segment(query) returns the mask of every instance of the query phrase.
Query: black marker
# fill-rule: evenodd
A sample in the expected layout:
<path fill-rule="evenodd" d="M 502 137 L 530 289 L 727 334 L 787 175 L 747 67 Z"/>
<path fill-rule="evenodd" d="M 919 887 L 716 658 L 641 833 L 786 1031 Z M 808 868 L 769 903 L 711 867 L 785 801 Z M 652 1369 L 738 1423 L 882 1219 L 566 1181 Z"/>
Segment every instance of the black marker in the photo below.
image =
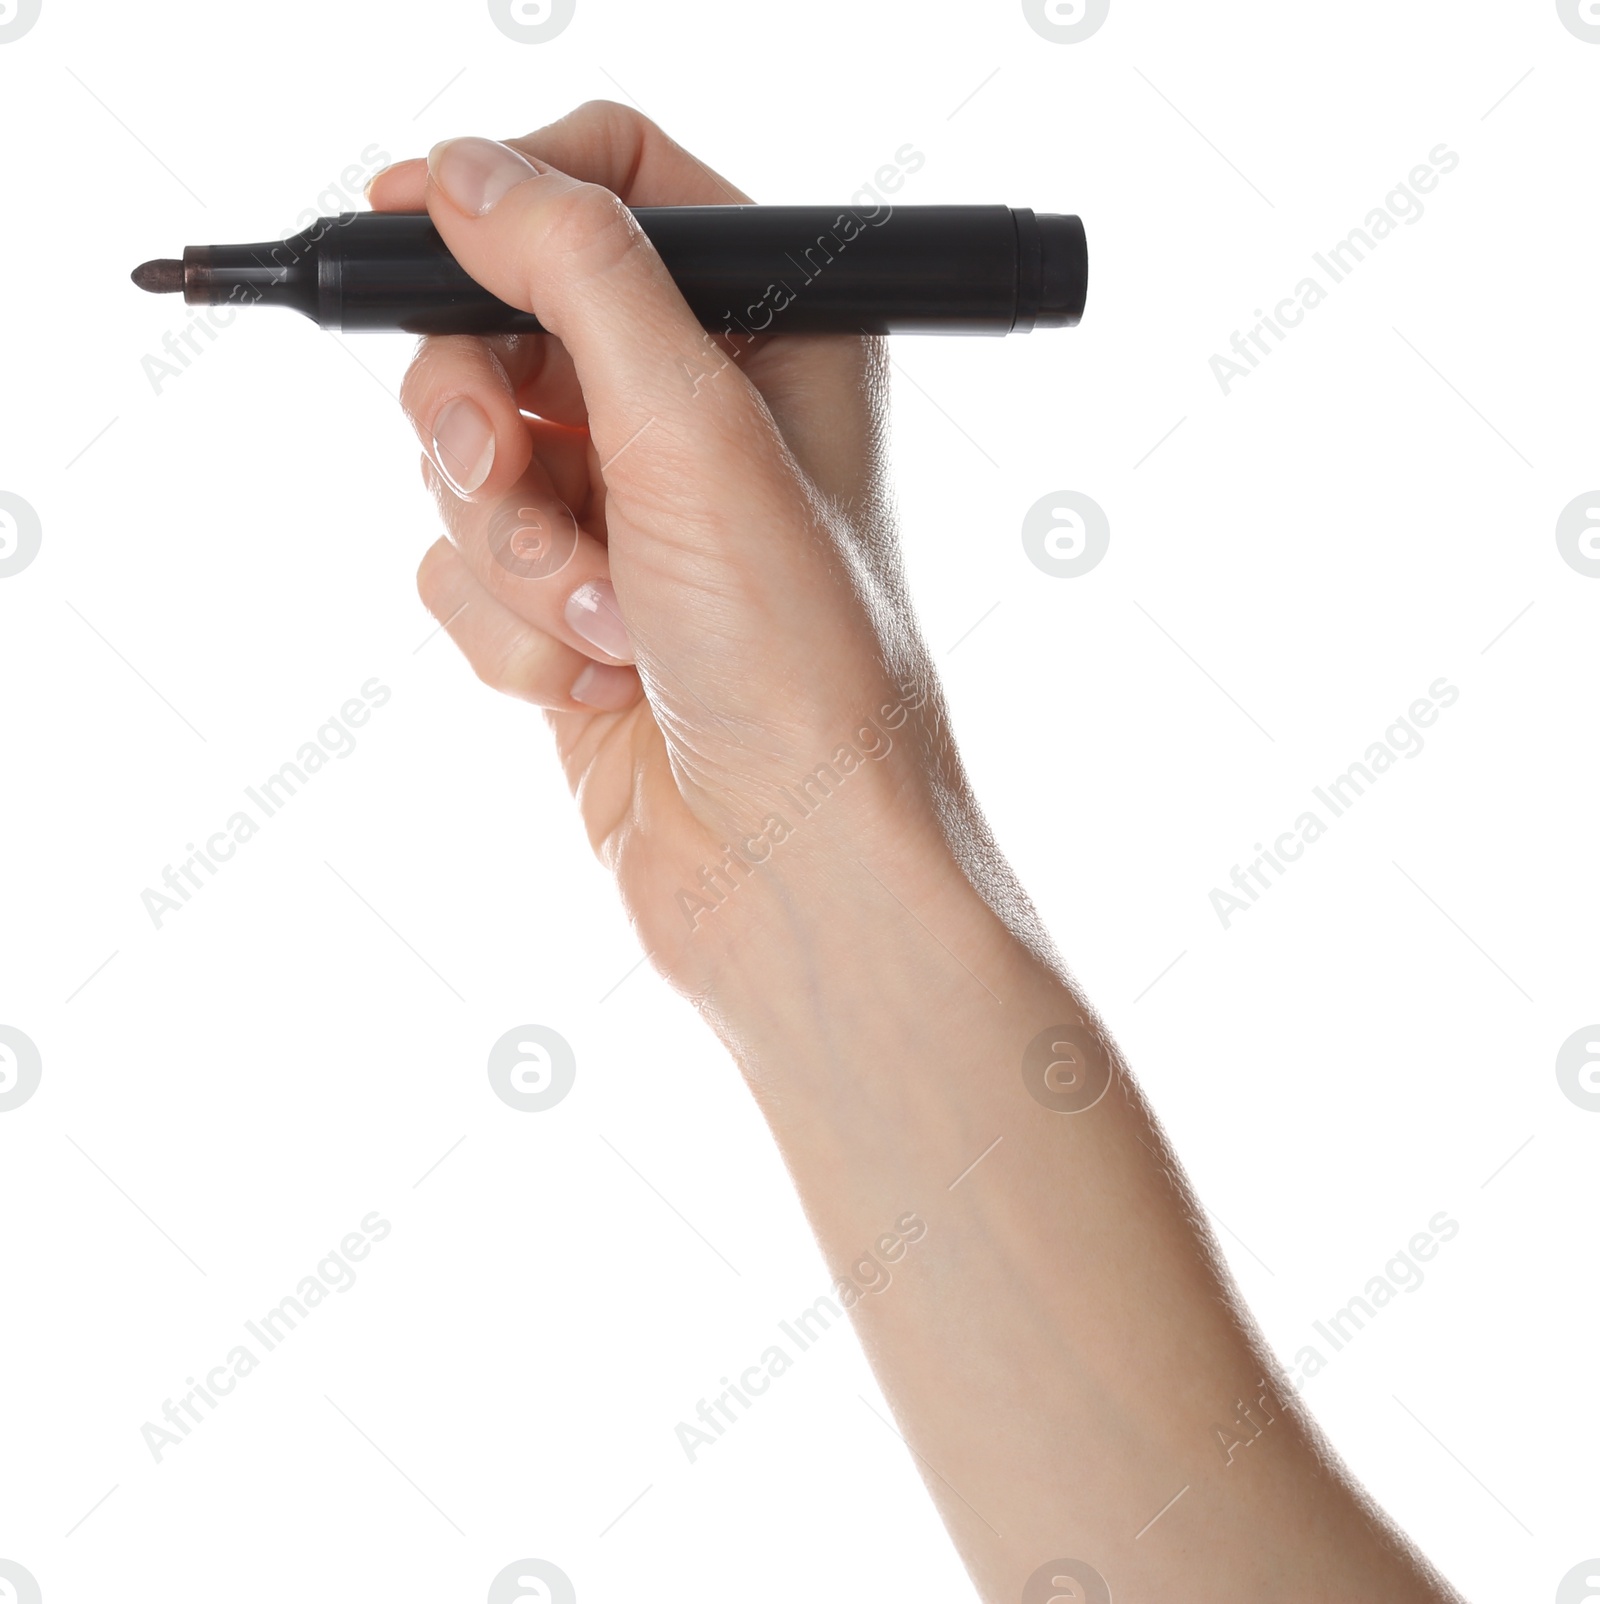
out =
<path fill-rule="evenodd" d="M 633 212 L 702 325 L 727 334 L 848 333 L 1002 334 L 1078 324 L 1087 294 L 1087 247 L 1080 219 L 1000 206 L 841 207 L 748 205 L 638 208 Z M 133 282 L 152 293 L 178 293 L 191 305 L 279 305 L 292 307 L 327 329 L 395 329 L 418 333 L 483 333 L 537 331 L 536 318 L 491 296 L 457 264 L 426 214 L 344 213 L 277 243 L 187 247 L 181 260 L 147 261 L 133 272 Z"/>

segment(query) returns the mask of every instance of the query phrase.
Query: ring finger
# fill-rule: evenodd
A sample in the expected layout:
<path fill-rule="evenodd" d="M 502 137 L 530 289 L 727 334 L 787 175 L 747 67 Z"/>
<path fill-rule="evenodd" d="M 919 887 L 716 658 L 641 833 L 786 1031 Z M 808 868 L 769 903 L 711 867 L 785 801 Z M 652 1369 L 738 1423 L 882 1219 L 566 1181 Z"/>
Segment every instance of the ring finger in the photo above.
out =
<path fill-rule="evenodd" d="M 566 711 L 619 711 L 633 703 L 641 691 L 638 676 L 632 669 L 593 661 L 569 645 L 538 630 L 486 591 L 448 539 L 441 538 L 423 557 L 416 581 L 424 604 L 446 630 L 480 679 L 493 688 L 543 707 Z"/>
<path fill-rule="evenodd" d="M 631 664 L 635 655 L 610 581 L 607 548 L 580 527 L 567 503 L 558 495 L 547 469 L 537 457 L 531 458 L 518 480 L 493 501 L 468 501 L 458 497 L 429 457 L 422 457 L 423 476 L 433 494 L 449 540 L 482 590 L 525 623 L 600 662 Z"/>

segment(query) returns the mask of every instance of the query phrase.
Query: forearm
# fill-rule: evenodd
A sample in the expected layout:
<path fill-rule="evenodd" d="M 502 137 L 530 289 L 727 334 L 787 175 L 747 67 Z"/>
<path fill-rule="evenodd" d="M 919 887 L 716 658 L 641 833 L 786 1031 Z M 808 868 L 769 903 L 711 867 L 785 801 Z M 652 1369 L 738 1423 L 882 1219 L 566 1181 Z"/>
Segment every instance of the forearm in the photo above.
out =
<path fill-rule="evenodd" d="M 904 857 L 828 874 L 825 894 L 789 888 L 717 987 L 717 1018 L 769 1120 L 901 1429 L 985 1598 L 1013 1603 L 1040 1564 L 1069 1556 L 1092 1563 L 1120 1599 L 1161 1598 L 1435 1600 L 1452 1596 L 1403 1551 L 1320 1448 L 1253 1337 L 1172 1157 L 1126 1072 L 1071 989 L 997 918 L 952 863 L 908 871 Z M 863 1255 L 889 1263 L 890 1285 L 858 1292 L 882 1278 Z"/>

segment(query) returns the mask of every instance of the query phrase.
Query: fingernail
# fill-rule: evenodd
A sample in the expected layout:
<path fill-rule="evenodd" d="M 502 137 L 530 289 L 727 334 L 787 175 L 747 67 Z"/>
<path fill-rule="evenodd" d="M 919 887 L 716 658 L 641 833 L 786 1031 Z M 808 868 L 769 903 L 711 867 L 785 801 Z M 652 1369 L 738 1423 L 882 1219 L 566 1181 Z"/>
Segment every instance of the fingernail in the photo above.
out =
<path fill-rule="evenodd" d="M 638 687 L 637 677 L 631 669 L 592 662 L 582 670 L 572 686 L 569 694 L 573 700 L 600 710 L 618 711 L 633 703 Z"/>
<path fill-rule="evenodd" d="M 434 456 L 440 470 L 459 495 L 469 496 L 485 482 L 493 463 L 495 451 L 495 434 L 488 418 L 475 403 L 464 397 L 457 397 L 448 402 L 435 419 L 433 431 Z"/>
<path fill-rule="evenodd" d="M 363 197 L 369 201 L 372 187 L 383 174 L 388 171 L 389 167 L 385 166 L 374 172 L 366 181 L 363 188 Z"/>
<path fill-rule="evenodd" d="M 436 185 L 458 209 L 470 216 L 484 216 L 511 188 L 545 171 L 508 146 L 484 138 L 468 137 L 449 140 L 433 147 L 428 156 L 428 169 Z"/>
<path fill-rule="evenodd" d="M 608 656 L 632 663 L 634 655 L 629 637 L 621 617 L 613 587 L 609 581 L 603 579 L 582 584 L 569 598 L 564 609 L 565 620 L 577 634 Z"/>

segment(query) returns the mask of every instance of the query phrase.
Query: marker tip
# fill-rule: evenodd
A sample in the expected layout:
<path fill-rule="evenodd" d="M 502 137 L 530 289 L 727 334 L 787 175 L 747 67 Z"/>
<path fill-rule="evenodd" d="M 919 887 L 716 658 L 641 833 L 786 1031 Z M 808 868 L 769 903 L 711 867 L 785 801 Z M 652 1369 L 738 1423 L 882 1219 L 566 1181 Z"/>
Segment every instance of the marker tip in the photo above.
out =
<path fill-rule="evenodd" d="M 143 290 L 155 294 L 180 293 L 184 286 L 184 265 L 180 259 L 156 259 L 139 264 L 130 275 L 133 283 Z"/>

